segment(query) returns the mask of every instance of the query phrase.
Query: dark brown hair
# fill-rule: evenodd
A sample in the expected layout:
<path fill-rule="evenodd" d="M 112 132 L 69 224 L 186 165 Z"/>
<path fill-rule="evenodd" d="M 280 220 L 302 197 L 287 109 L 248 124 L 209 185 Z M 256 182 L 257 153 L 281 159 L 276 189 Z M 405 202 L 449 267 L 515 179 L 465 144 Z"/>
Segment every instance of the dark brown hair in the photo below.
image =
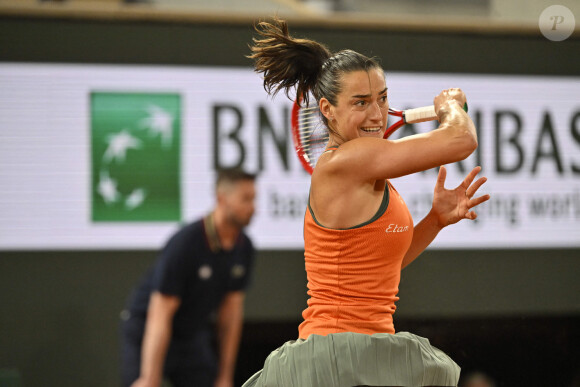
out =
<path fill-rule="evenodd" d="M 250 48 L 253 53 L 247 57 L 255 60 L 255 72 L 263 73 L 265 90 L 272 96 L 283 89 L 290 99 L 290 89 L 296 88 L 296 96 L 302 98 L 302 102 L 308 104 L 308 92 L 311 92 L 317 101 L 324 97 L 334 106 L 337 102 L 337 96 L 341 90 L 341 79 L 344 74 L 359 70 L 367 71 L 381 67 L 376 61 L 352 50 L 343 50 L 333 54 L 322 44 L 312 40 L 295 38 L 289 35 L 287 22 L 275 17 L 272 22 L 260 22 L 254 27 L 262 39 L 254 38 Z"/>
<path fill-rule="evenodd" d="M 238 167 L 233 167 L 231 168 L 221 168 L 217 170 L 217 174 L 215 186 L 217 191 L 217 188 L 225 184 L 231 184 L 236 183 L 240 181 L 256 181 L 256 174 L 249 173 Z"/>

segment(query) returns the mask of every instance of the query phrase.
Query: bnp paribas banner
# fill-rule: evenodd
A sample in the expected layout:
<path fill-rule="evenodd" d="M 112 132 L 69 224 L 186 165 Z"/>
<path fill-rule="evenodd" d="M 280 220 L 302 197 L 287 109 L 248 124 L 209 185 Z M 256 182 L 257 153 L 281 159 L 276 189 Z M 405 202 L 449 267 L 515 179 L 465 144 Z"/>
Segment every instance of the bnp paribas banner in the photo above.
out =
<path fill-rule="evenodd" d="M 210 212 L 214 204 L 214 180 L 217 167 L 240 166 L 259 175 L 256 214 L 247 231 L 259 249 L 303 249 L 303 218 L 309 190 L 309 178 L 294 154 L 290 127 L 291 103 L 283 94 L 273 99 L 264 92 L 260 77 L 249 68 L 81 65 L 4 63 L 0 65 L 0 250 L 71 249 L 159 249 L 177 228 Z M 448 166 L 447 187 L 458 185 L 469 170 L 479 164 L 488 180 L 481 191 L 491 193 L 491 200 L 480 207 L 477 222 L 466 221 L 442 231 L 431 247 L 449 249 L 580 247 L 580 77 L 544 77 L 465 74 L 387 73 L 390 105 L 401 108 L 429 105 L 440 90 L 460 86 L 467 94 L 471 116 L 479 130 L 479 149 L 465 161 Z M 433 170 L 392 180 L 404 198 L 416 223 L 429 211 L 437 172 Z M 394 135 L 394 139 L 434 129 L 436 124 L 426 123 L 407 126 Z"/>

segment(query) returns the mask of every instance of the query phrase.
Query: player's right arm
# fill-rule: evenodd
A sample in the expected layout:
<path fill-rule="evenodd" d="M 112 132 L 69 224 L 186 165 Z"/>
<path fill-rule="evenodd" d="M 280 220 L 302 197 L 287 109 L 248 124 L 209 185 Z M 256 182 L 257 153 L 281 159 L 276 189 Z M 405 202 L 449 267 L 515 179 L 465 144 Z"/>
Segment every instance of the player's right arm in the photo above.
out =
<path fill-rule="evenodd" d="M 180 298 L 176 296 L 163 294 L 156 291 L 151 294 L 147 315 L 142 347 L 141 360 L 141 370 L 139 379 L 133 383 L 132 387 L 160 387 L 163 375 L 163 367 L 172 333 L 172 324 L 173 318 L 181 302 Z"/>
<path fill-rule="evenodd" d="M 463 108 L 465 101 L 465 94 L 459 89 L 450 89 L 442 92 L 434 99 L 435 110 L 440 120 L 440 126 L 435 130 L 424 133 L 408 136 L 394 141 L 375 138 L 359 138 L 345 143 L 335 152 L 332 161 L 325 164 L 330 173 L 334 170 L 340 174 L 341 179 L 350 174 L 353 178 L 348 180 L 372 181 L 399 177 L 426 170 L 465 159 L 477 148 L 477 136 L 474 124 Z"/>

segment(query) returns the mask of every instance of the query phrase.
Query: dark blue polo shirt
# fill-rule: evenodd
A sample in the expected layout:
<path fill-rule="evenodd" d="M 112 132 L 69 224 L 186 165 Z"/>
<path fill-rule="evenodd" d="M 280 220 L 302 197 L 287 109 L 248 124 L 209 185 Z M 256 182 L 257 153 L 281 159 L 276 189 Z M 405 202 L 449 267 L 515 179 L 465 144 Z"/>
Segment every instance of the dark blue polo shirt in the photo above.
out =
<path fill-rule="evenodd" d="M 128 308 L 132 319 L 141 317 L 145 320 L 150 295 L 154 290 L 164 294 L 178 296 L 182 301 L 174 317 L 172 341 L 193 338 L 197 331 L 206 331 L 210 329 L 213 317 L 227 292 L 243 290 L 248 286 L 255 252 L 248 236 L 241 232 L 232 250 L 222 250 L 213 223 L 213 219 L 210 215 L 205 218 L 185 226 L 172 237 L 165 246 L 156 262 L 146 275 L 134 293 L 129 303 Z"/>

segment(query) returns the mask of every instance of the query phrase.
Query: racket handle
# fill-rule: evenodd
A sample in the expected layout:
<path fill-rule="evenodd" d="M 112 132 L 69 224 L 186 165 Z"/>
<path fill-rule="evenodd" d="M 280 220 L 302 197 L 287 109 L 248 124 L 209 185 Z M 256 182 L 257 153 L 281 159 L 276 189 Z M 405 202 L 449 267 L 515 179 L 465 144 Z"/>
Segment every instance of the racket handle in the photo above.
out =
<path fill-rule="evenodd" d="M 405 122 L 410 124 L 428 121 L 437 120 L 437 115 L 436 115 L 434 106 L 427 106 L 423 107 L 410 109 L 404 111 L 404 116 Z"/>
<path fill-rule="evenodd" d="M 426 106 L 423 107 L 405 110 L 404 113 L 405 122 L 410 124 L 423 122 L 428 121 L 437 120 L 438 118 L 435 112 L 434 106 Z M 463 107 L 463 110 L 467 112 L 468 107 L 466 102 Z"/>

